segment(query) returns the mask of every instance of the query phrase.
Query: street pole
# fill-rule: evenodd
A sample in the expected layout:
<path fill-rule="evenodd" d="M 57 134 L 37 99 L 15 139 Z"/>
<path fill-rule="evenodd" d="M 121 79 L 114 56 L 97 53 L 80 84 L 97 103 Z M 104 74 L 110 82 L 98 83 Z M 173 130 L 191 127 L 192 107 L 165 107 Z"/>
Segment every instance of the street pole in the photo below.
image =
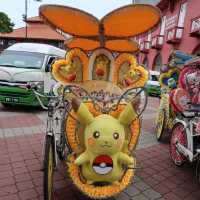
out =
<path fill-rule="evenodd" d="M 25 13 L 24 17 L 25 25 L 25 38 L 27 38 L 27 14 L 28 7 L 27 3 L 28 5 L 27 0 L 25 0 Z"/>
<path fill-rule="evenodd" d="M 28 8 L 28 0 L 25 0 L 25 14 L 23 15 L 23 19 L 25 23 L 25 38 L 29 37 L 28 36 L 28 31 L 27 22 Z M 42 0 L 33 0 L 37 2 L 42 2 Z"/>

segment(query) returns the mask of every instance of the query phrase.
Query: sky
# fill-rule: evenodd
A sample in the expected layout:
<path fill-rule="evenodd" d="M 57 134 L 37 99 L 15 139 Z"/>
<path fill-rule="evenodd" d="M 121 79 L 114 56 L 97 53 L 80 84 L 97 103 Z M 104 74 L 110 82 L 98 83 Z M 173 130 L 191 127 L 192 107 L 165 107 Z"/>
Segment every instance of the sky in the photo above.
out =
<path fill-rule="evenodd" d="M 90 13 L 99 18 L 103 17 L 106 14 L 116 8 L 132 3 L 132 0 L 42 0 L 42 2 L 38 2 L 34 0 L 27 0 L 28 2 L 28 9 L 27 16 L 30 17 L 37 16 L 38 14 L 38 9 L 40 5 L 47 4 L 56 4 L 65 5 L 81 9 Z M 22 20 L 22 16 L 25 12 L 25 0 L 0 0 L 0 12 L 5 12 L 11 20 L 13 23 L 14 21 L 15 27 L 13 28 L 17 28 L 25 26 L 24 22 Z"/>

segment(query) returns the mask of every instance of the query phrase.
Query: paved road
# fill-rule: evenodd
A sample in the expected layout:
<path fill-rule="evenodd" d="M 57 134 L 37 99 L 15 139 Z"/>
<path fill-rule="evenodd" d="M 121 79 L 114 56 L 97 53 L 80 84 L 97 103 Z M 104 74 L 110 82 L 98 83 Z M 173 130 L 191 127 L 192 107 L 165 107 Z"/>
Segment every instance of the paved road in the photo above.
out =
<path fill-rule="evenodd" d="M 13 108 L 5 108 L 0 105 L 0 200 L 30 200 L 43 199 L 42 188 L 42 173 L 41 169 L 42 157 L 41 153 L 45 127 L 46 113 L 41 109 Z M 156 199 L 160 200 L 164 199 L 169 200 L 200 200 L 200 187 L 197 183 L 194 173 L 194 165 L 187 164 L 180 168 L 175 167 L 170 160 L 168 148 L 168 143 L 158 143 L 155 138 L 154 132 L 155 126 L 155 117 L 159 102 L 157 98 L 149 98 L 148 106 L 143 117 L 143 128 L 138 147 L 135 153 L 137 158 L 139 169 L 138 169 L 131 185 L 122 193 L 114 198 L 117 200 L 152 200 Z M 89 200 L 77 190 L 66 176 L 64 166 L 61 162 L 59 169 L 55 174 L 54 182 L 55 194 L 55 199 L 62 200 Z"/>

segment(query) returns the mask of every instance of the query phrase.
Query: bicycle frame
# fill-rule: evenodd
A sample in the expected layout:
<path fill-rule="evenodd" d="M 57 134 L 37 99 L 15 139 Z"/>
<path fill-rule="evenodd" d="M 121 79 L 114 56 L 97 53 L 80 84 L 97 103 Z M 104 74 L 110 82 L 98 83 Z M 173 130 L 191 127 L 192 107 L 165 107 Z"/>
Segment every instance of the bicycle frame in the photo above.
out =
<path fill-rule="evenodd" d="M 174 122 L 177 123 L 181 123 L 184 127 L 187 139 L 187 147 L 184 146 L 179 143 L 179 141 L 177 141 L 176 146 L 179 152 L 181 153 L 188 158 L 190 162 L 192 162 L 198 157 L 200 149 L 194 149 L 194 137 L 196 137 L 200 136 L 200 135 L 194 133 L 194 127 L 196 124 L 195 119 L 196 121 L 196 118 L 188 119 L 186 118 L 180 119 L 177 117 Z M 197 153 L 192 153 L 195 152 Z"/>
<path fill-rule="evenodd" d="M 50 95 L 50 96 L 40 94 L 34 89 L 32 89 L 42 108 L 48 111 L 46 129 L 42 151 L 42 155 L 44 155 L 44 149 L 46 138 L 46 136 L 49 136 L 53 138 L 54 144 L 53 143 L 54 149 L 54 161 L 55 167 L 57 167 L 58 161 L 57 149 L 58 149 L 60 143 L 61 127 L 61 123 L 62 117 L 64 113 L 64 107 L 65 109 L 64 103 L 62 98 L 63 97 Z M 44 105 L 41 100 L 40 97 L 46 97 L 50 98 L 50 100 L 47 107 Z"/>

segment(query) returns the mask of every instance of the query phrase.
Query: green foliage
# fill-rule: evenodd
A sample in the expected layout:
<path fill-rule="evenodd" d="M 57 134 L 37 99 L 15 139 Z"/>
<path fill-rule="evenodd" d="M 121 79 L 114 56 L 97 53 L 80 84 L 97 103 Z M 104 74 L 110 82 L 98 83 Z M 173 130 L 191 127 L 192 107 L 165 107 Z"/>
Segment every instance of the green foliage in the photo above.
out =
<path fill-rule="evenodd" d="M 2 12 L 0 12 L 0 33 L 8 33 L 13 31 L 14 22 L 13 24 L 10 19 L 7 15 L 8 14 L 6 14 Z"/>

